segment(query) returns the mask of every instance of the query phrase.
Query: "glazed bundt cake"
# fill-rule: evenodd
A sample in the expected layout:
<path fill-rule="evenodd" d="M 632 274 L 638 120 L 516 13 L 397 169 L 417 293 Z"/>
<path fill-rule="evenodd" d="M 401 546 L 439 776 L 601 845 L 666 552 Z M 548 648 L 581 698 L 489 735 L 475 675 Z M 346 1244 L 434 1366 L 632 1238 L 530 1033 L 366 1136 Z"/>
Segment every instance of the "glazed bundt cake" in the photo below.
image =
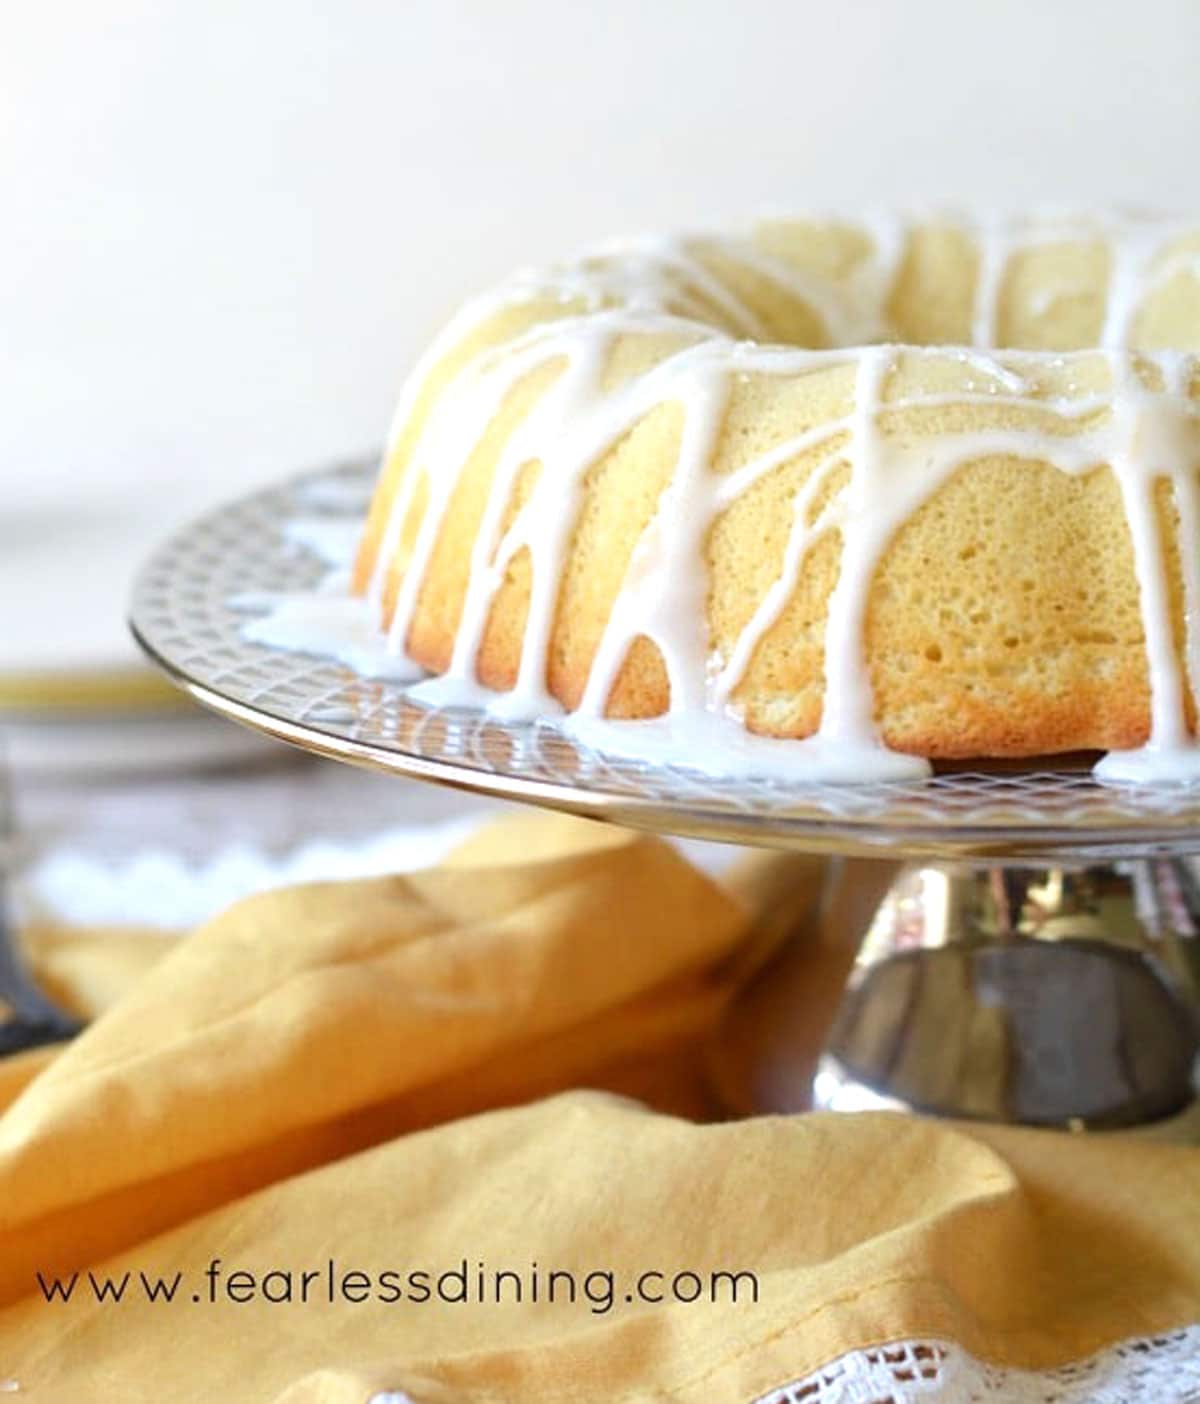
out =
<path fill-rule="evenodd" d="M 520 275 L 466 308 L 437 340 L 404 388 L 356 566 L 355 588 L 368 596 L 392 647 L 439 677 L 418 690 L 434 700 L 482 702 L 507 717 L 575 713 L 577 718 L 664 719 L 676 744 L 695 749 L 787 737 L 761 754 L 822 779 L 909 773 L 927 760 L 1111 749 L 1109 773 L 1182 775 L 1196 764 L 1191 736 L 1200 676 L 1200 362 L 1200 226 L 1144 218 L 1031 220 L 983 225 L 945 218 L 926 221 L 772 221 L 741 237 L 689 237 L 606 245 L 563 267 Z"/>

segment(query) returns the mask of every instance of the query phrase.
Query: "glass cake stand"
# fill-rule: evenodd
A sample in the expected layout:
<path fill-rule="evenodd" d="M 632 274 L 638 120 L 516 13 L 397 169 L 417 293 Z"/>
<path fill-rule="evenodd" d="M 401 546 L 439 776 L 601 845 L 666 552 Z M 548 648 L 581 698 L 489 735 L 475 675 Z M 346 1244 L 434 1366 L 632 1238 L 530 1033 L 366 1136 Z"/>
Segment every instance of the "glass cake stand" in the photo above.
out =
<path fill-rule="evenodd" d="M 246 614 L 229 603 L 239 595 L 307 590 L 330 569 L 286 523 L 351 524 L 361 518 L 374 478 L 374 465 L 354 462 L 292 480 L 220 508 L 170 539 L 142 570 L 135 587 L 130 626 L 146 653 L 197 701 L 234 720 L 328 758 L 663 833 L 836 856 L 824 908 L 862 937 L 812 1083 L 793 1051 L 795 1014 L 776 999 L 753 1101 L 778 1110 L 811 1101 L 823 1107 L 898 1106 L 934 1113 L 1077 1129 L 1140 1126 L 1174 1116 L 1194 1102 L 1200 1049 L 1200 859 L 1200 787 L 1113 788 L 1093 780 L 1088 756 L 1031 764 L 943 768 L 931 780 L 844 786 L 723 777 L 700 765 L 660 765 L 590 749 L 549 723 L 501 723 L 469 709 L 431 709 L 410 701 L 402 684 L 364 679 L 338 664 L 249 643 L 242 635 Z M 773 966 L 758 981 L 782 988 Z"/>

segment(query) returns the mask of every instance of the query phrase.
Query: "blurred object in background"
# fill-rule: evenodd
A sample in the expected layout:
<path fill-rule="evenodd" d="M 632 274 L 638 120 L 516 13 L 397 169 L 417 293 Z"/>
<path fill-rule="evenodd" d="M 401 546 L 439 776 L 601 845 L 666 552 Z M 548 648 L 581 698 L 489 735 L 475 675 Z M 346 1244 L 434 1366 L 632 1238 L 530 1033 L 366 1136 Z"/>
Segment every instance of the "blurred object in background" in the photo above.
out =
<path fill-rule="evenodd" d="M 434 864 L 488 819 L 514 806 L 452 790 L 299 755 L 286 746 L 275 745 L 269 763 L 195 772 L 81 777 L 22 776 L 14 783 L 17 832 L 12 856 L 11 905 L 21 942 L 44 986 L 64 1007 L 90 1018 L 171 947 L 172 941 L 244 897 L 286 885 L 403 873 Z M 735 847 L 682 840 L 678 845 L 692 861 L 719 878 L 742 856 Z"/>
<path fill-rule="evenodd" d="M 290 884 L 408 872 L 436 861 L 498 807 L 453 792 L 298 756 L 278 744 L 256 765 L 187 771 L 175 765 L 156 774 L 18 775 L 13 783 L 15 834 L 8 856 L 9 934 L 45 992 L 62 1008 L 87 1020 L 97 1014 L 172 947 L 173 941 L 243 897 Z"/>
<path fill-rule="evenodd" d="M 17 786 L 18 817 L 26 855 L 16 893 L 26 920 L 81 925 L 186 930 L 253 892 L 297 882 L 339 879 L 410 870 L 434 861 L 497 807 L 455 792 L 303 757 L 276 745 L 274 764 L 184 776 L 112 777 L 91 783 L 47 780 Z"/>
<path fill-rule="evenodd" d="M 140 655 L 128 634 L 125 617 L 129 583 L 143 556 L 162 531 L 164 486 L 133 495 L 124 507 L 86 481 L 78 491 L 35 506 L 32 492 L 0 503 L 0 738 L 9 764 L 21 773 L 57 774 L 63 777 L 173 770 L 186 772 L 198 766 L 255 760 L 275 753 L 269 742 L 202 712 Z"/>
<path fill-rule="evenodd" d="M 241 762 L 260 765 L 271 752 L 271 744 L 259 736 L 210 716 L 180 697 L 176 700 L 167 696 L 155 707 L 87 711 L 77 706 L 39 712 L 0 710 L 0 739 L 12 764 L 25 776 L 44 776 L 75 784 L 107 776 L 136 773 L 173 775 L 183 779 L 195 769 Z M 150 675 L 136 681 L 148 691 L 158 680 Z"/>

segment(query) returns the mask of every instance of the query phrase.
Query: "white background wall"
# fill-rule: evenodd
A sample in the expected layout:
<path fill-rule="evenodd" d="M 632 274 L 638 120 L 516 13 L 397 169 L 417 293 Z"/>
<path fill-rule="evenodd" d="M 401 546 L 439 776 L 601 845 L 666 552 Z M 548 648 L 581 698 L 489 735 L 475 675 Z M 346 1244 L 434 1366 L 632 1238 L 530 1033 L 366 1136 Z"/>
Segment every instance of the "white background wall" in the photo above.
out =
<path fill-rule="evenodd" d="M 61 502 L 71 484 L 81 500 L 123 511 L 134 484 L 155 518 L 176 516 L 202 497 L 377 443 L 408 361 L 456 299 L 519 264 L 606 234 L 691 223 L 757 207 L 963 200 L 999 205 L 1128 201 L 1194 209 L 1200 133 L 1200 0 L 602 0 L 456 0 L 0 0 L 0 481 L 28 501 Z"/>

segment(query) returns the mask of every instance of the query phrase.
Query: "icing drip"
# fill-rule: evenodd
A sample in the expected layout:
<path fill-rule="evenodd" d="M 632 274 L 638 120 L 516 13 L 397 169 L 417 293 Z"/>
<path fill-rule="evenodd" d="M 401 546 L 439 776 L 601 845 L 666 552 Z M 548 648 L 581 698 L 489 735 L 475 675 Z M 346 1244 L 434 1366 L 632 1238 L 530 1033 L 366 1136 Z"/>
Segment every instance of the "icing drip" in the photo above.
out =
<path fill-rule="evenodd" d="M 724 415 L 728 392 L 727 378 L 704 348 L 690 359 L 680 389 L 685 418 L 676 470 L 661 496 L 655 516 L 634 549 L 623 586 L 607 622 L 578 711 L 584 716 L 601 718 L 614 682 L 633 640 L 641 634 L 656 644 L 662 656 L 670 687 L 669 717 L 676 719 L 704 710 L 706 666 L 708 648 L 704 573 L 693 568 L 703 558 L 705 538 L 711 519 L 704 506 L 709 489 L 708 467 Z"/>
<path fill-rule="evenodd" d="M 409 682 L 424 675 L 422 670 L 406 656 L 389 651 L 381 640 L 378 621 L 367 602 L 350 594 L 344 582 L 340 591 L 327 593 L 308 592 L 244 595 L 231 600 L 231 607 L 262 616 L 248 620 L 241 628 L 246 640 L 290 652 L 331 659 L 365 678 Z"/>
<path fill-rule="evenodd" d="M 364 678 L 408 682 L 423 675 L 421 669 L 403 654 L 389 650 L 379 628 L 377 608 L 350 592 L 350 567 L 361 530 L 361 502 L 347 500 L 343 485 L 336 482 L 309 484 L 301 494 L 306 504 L 360 507 L 353 516 L 307 516 L 295 518 L 283 524 L 284 539 L 314 555 L 329 568 L 313 590 L 289 592 L 243 592 L 226 601 L 230 608 L 252 616 L 242 626 L 241 633 L 248 641 L 289 652 L 327 658 L 340 663 Z"/>
<path fill-rule="evenodd" d="M 1196 543 L 1197 511 L 1197 468 L 1200 464 L 1200 427 L 1186 398 L 1189 361 L 1172 354 L 1160 362 L 1166 393 L 1146 390 L 1128 357 L 1113 356 L 1114 395 L 1113 430 L 1115 439 L 1112 466 L 1120 486 L 1135 557 L 1151 694 L 1151 734 L 1145 746 L 1135 751 L 1109 753 L 1095 768 L 1099 778 L 1121 781 L 1182 782 L 1200 780 L 1200 745 L 1189 732 L 1186 708 L 1188 688 L 1196 697 L 1198 567 L 1194 551 L 1182 550 L 1185 615 L 1185 667 L 1181 668 L 1176 654 L 1168 589 L 1167 565 L 1157 518 L 1156 485 L 1161 479 L 1170 482 L 1184 543 Z"/>
<path fill-rule="evenodd" d="M 825 641 L 825 687 L 823 716 L 816 739 L 849 748 L 878 747 L 870 683 L 862 663 L 862 644 L 870 583 L 877 562 L 892 533 L 892 526 L 873 505 L 887 489 L 882 438 L 877 421 L 884 379 L 893 361 L 887 348 L 871 348 L 862 353 L 858 363 L 850 449 L 851 476 L 843 501 L 839 501 L 842 551 L 838 578 L 829 602 Z"/>
<path fill-rule="evenodd" d="M 409 511 L 422 490 L 426 502 L 398 589 L 387 647 L 401 657 L 447 511 L 474 447 L 522 379 L 551 366 L 558 372 L 507 436 L 495 466 L 472 549 L 466 593 L 448 669 L 411 690 L 419 701 L 479 706 L 510 719 L 560 714 L 546 682 L 559 590 L 589 471 L 655 407 L 675 403 L 682 414 L 677 461 L 633 552 L 592 661 L 579 707 L 564 725 L 606 749 L 730 771 L 760 772 L 821 781 L 911 777 L 929 772 L 926 761 L 888 751 L 879 735 L 863 643 L 872 578 L 893 536 L 960 466 L 992 455 L 1031 459 L 1077 476 L 1107 463 L 1119 484 L 1133 546 L 1151 697 L 1152 734 L 1144 749 L 1108 757 L 1096 771 L 1103 779 L 1200 779 L 1200 752 L 1188 729 L 1187 706 L 1200 681 L 1200 555 L 1182 551 L 1187 641 L 1182 667 L 1176 657 L 1165 554 L 1154 496 L 1159 479 L 1170 481 L 1184 543 L 1200 542 L 1200 438 L 1189 392 L 1193 361 L 1174 352 L 1135 356 L 1124 349 L 1148 292 L 1196 263 L 1196 253 L 1171 254 L 1180 227 L 1130 218 L 1104 230 L 1075 216 L 1036 223 L 995 221 L 973 232 L 979 257 L 972 322 L 976 348 L 953 350 L 866 344 L 888 338 L 887 310 L 909 234 L 903 222 L 879 220 L 869 231 L 875 250 L 837 284 L 794 267 L 745 239 L 648 239 L 606 246 L 563 268 L 523 275 L 466 309 L 438 339 L 404 389 L 391 444 L 411 419 L 426 376 L 465 335 L 507 307 L 543 300 L 563 310 L 463 366 L 420 425 L 385 526 L 367 599 L 377 612 Z M 1110 242 L 1110 276 L 1102 340 L 1111 380 L 1109 392 L 1034 399 L 1028 379 L 1057 358 L 1045 353 L 993 353 L 1001 293 L 1013 255 L 1032 245 L 1102 237 Z M 751 737 L 737 713 L 737 690 L 758 649 L 789 604 L 813 546 L 830 532 L 840 537 L 840 563 L 825 622 L 823 711 L 817 733 L 802 741 Z M 780 569 L 725 658 L 714 657 L 708 633 L 704 551 L 714 521 L 763 476 L 813 450 L 822 453 L 795 496 Z M 711 466 L 736 376 L 801 375 L 843 366 L 855 368 L 854 400 L 847 414 L 805 431 L 721 476 Z M 735 340 L 765 336 L 759 313 L 704 262 L 705 249 L 794 296 L 823 320 L 829 342 L 860 350 L 804 351 Z M 499 695 L 479 686 L 475 666 L 495 599 L 515 559 L 529 562 L 530 599 L 515 687 Z M 1034 408 L 1065 431 L 982 428 L 907 441 L 883 432 L 882 413 L 965 404 Z M 654 721 L 608 723 L 603 712 L 630 648 L 642 636 L 658 647 L 670 685 L 669 711 Z M 957 357 L 972 373 L 963 390 L 888 398 L 888 385 L 904 357 Z M 604 377 L 618 337 L 664 333 L 679 346 L 648 370 L 610 388 Z M 528 495 L 509 522 L 519 481 Z M 834 472 L 845 478 L 837 493 L 827 493 Z M 1076 289 L 1046 291 L 1047 305 Z M 537 463 L 532 488 L 521 476 Z"/>
<path fill-rule="evenodd" d="M 1050 245 L 1104 239 L 1109 250 L 1110 266 L 1104 320 L 1098 343 L 1104 349 L 1127 349 L 1132 344 L 1136 317 L 1147 298 L 1181 272 L 1200 271 L 1200 251 L 1169 254 L 1170 245 L 1196 230 L 1173 221 L 1130 214 L 1119 216 L 1101 226 L 1083 214 L 1059 214 L 1028 221 L 989 219 L 970 227 L 978 250 L 979 268 L 976 280 L 972 321 L 972 343 L 985 349 L 997 345 L 997 322 L 1004 281 L 1011 262 L 1017 253 Z M 1058 302 L 1086 290 L 1085 286 L 1070 280 L 1038 290 L 1030 308 L 1040 316 Z"/>
<path fill-rule="evenodd" d="M 286 539 L 294 544 L 310 551 L 326 564 L 332 567 L 347 568 L 353 560 L 361 530 L 361 519 L 357 517 L 341 518 L 321 516 L 295 518 L 285 523 L 284 532 Z"/>
<path fill-rule="evenodd" d="M 1011 232 L 999 223 L 987 222 L 980 225 L 977 237 L 979 268 L 977 273 L 972 322 L 972 341 L 975 347 L 990 348 L 996 344 L 996 323 L 1002 282 L 1013 250 Z"/>

